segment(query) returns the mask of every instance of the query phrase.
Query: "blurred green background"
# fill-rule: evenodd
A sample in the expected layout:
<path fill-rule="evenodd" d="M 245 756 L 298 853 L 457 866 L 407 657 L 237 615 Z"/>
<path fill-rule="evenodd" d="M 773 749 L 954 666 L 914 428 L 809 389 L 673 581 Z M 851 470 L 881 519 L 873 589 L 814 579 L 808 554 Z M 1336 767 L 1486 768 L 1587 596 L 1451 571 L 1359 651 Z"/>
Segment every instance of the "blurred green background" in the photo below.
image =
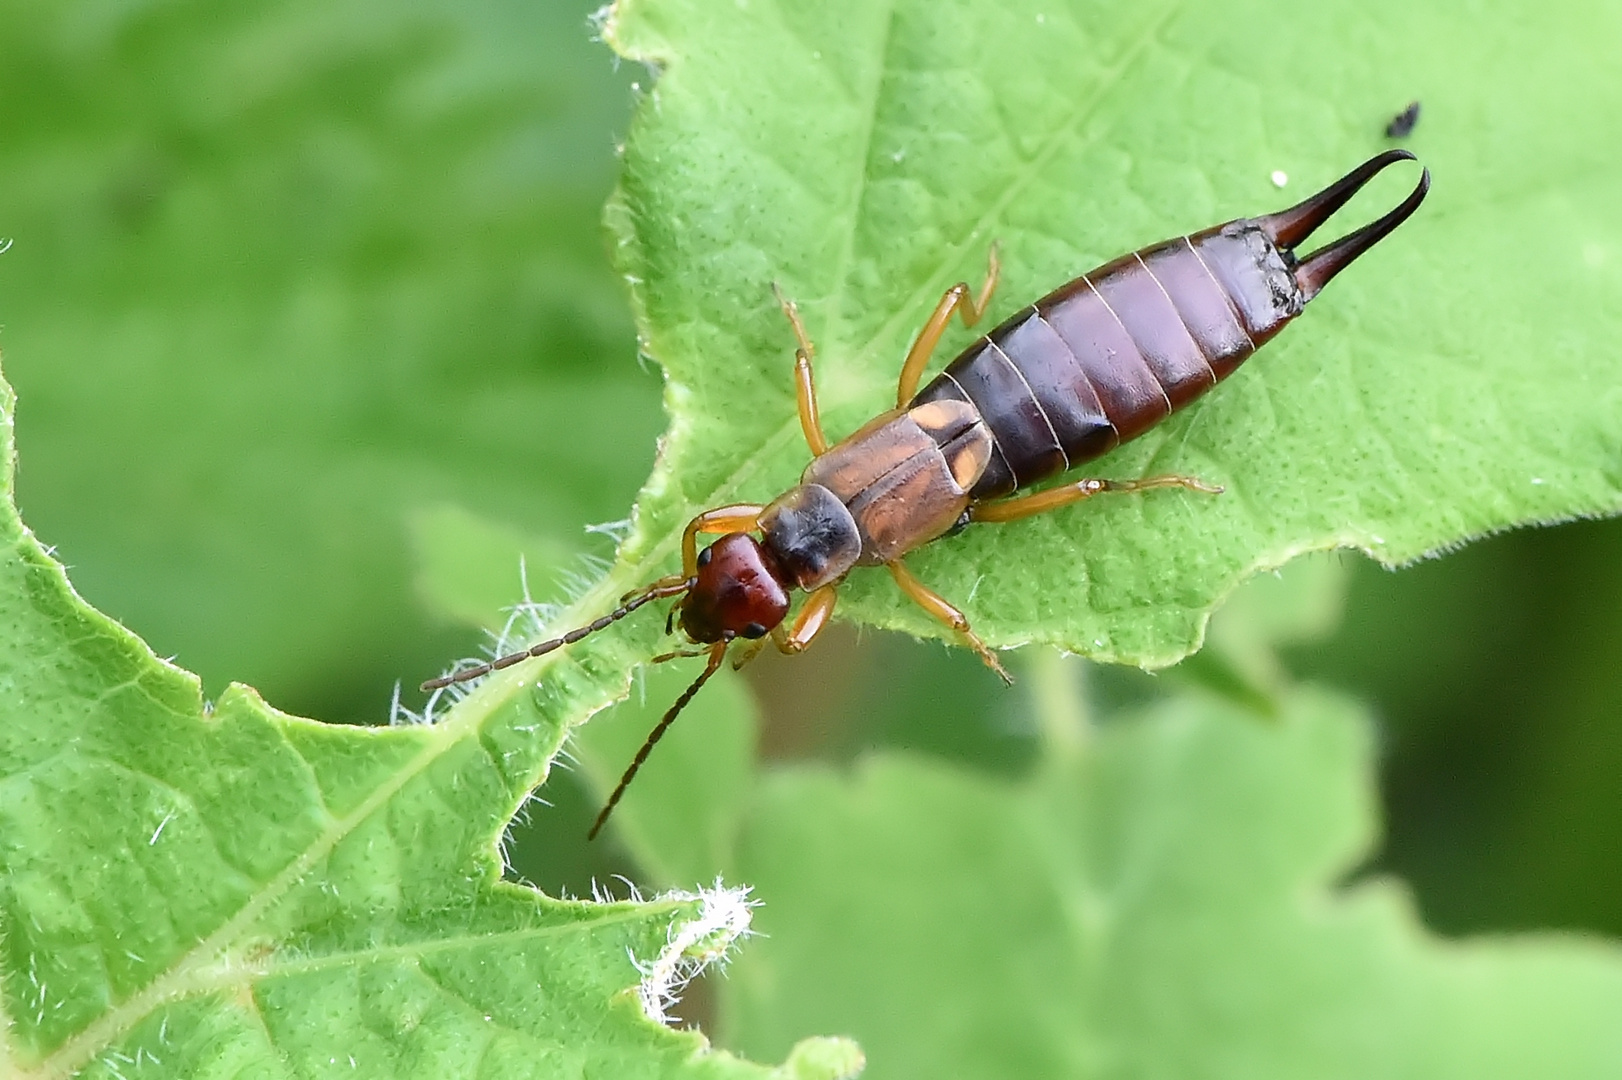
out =
<path fill-rule="evenodd" d="M 585 528 L 626 517 L 662 426 L 657 369 L 639 361 L 623 288 L 609 268 L 599 217 L 640 71 L 619 67 L 593 36 L 589 3 L 474 1 L 415 4 L 282 2 L 44 4 L 0 1 L 0 238 L 0 352 L 19 397 L 20 499 L 25 519 L 64 558 L 81 593 L 201 677 L 212 696 L 233 679 L 254 684 L 279 708 L 336 722 L 383 723 L 396 682 L 411 686 L 481 641 L 459 618 L 519 598 L 518 548 L 539 568 L 612 553 L 611 541 Z M 1446 933 L 1531 927 L 1622 929 L 1622 639 L 1622 521 L 1511 533 L 1392 575 L 1347 553 L 1347 596 L 1339 629 L 1286 652 L 1291 672 L 1363 695 L 1381 715 L 1389 838 L 1376 866 L 1411 881 L 1429 924 Z M 764 658 L 749 674 L 766 713 L 765 755 L 850 757 L 873 745 L 908 746 L 1010 774 L 1034 752 L 1019 691 L 1008 693 L 963 652 L 840 626 L 803 659 Z M 545 887 L 584 892 L 592 875 L 631 870 L 611 848 L 578 845 L 591 802 L 562 774 L 518 845 L 517 869 Z M 1093 690 L 1108 705 L 1142 699 L 1179 680 L 1219 684 L 1209 657 L 1159 675 L 1100 669 Z M 446 593 L 444 564 L 471 547 L 492 551 L 490 563 Z M 564 584 L 549 572 L 529 581 L 537 599 L 553 598 Z"/>

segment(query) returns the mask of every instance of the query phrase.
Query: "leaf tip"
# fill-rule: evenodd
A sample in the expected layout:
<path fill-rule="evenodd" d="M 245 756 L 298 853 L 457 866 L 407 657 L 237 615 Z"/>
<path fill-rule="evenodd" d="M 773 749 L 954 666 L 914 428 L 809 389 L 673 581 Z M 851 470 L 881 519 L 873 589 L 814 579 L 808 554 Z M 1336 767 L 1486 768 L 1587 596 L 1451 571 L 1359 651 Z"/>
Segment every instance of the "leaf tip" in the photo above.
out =
<path fill-rule="evenodd" d="M 815 1037 L 802 1040 L 793 1047 L 784 1065 L 774 1072 L 774 1076 L 786 1080 L 853 1080 L 866 1068 L 865 1056 L 859 1046 L 850 1039 L 833 1037 Z"/>
<path fill-rule="evenodd" d="M 750 933 L 752 911 L 759 903 L 750 898 L 750 886 L 726 887 L 718 877 L 714 885 L 694 892 L 676 891 L 664 894 L 661 899 L 680 902 L 684 905 L 669 927 L 666 944 L 652 960 L 633 960 L 643 977 L 637 991 L 645 1014 L 652 1020 L 665 1025 L 674 1019 L 669 1012 L 688 983 L 713 963 L 723 963 L 732 944 Z M 689 916 L 694 902 L 698 905 L 697 914 Z"/>

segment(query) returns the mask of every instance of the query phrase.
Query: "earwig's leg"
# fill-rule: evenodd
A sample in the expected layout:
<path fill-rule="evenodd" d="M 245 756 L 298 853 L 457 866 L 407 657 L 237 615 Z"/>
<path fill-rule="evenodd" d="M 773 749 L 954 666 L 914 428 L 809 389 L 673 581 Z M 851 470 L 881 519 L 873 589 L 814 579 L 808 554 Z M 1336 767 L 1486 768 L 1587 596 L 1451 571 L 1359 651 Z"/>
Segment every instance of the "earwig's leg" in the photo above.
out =
<path fill-rule="evenodd" d="M 1013 681 L 996 656 L 972 631 L 965 615 L 922 583 L 898 560 L 887 564 L 898 585 L 908 597 L 925 609 L 928 613 L 960 634 L 981 659 L 1008 684 L 1012 685 Z"/>
<path fill-rule="evenodd" d="M 660 578 L 646 586 L 629 591 L 620 597 L 620 602 L 623 603 L 647 591 L 664 589 L 682 584 L 688 579 L 684 575 L 676 574 Z"/>
<path fill-rule="evenodd" d="M 734 532 L 746 532 L 757 528 L 757 519 L 765 507 L 759 504 L 734 504 L 705 511 L 690 521 L 684 531 L 682 544 L 684 580 L 697 574 L 697 555 L 696 538 L 699 533 L 712 534 L 724 534 Z"/>
<path fill-rule="evenodd" d="M 1000 275 L 1000 264 L 997 244 L 993 243 L 989 251 L 987 276 L 976 298 L 970 298 L 967 282 L 960 282 L 948 289 L 923 327 L 905 359 L 899 380 L 897 406 L 905 407 L 915 395 L 922 374 L 954 312 L 961 309 L 964 325 L 972 327 L 986 310 Z"/>
<path fill-rule="evenodd" d="M 820 456 L 828 450 L 829 443 L 821 427 L 813 376 L 811 357 L 805 351 L 797 351 L 795 371 L 798 413 L 805 439 L 813 456 Z"/>
<path fill-rule="evenodd" d="M 734 671 L 740 670 L 759 655 L 769 639 L 764 637 L 746 641 L 742 644 L 733 648 L 734 657 L 731 665 Z"/>
<path fill-rule="evenodd" d="M 978 522 L 1009 522 L 1062 507 L 1103 492 L 1139 492 L 1158 488 L 1179 487 L 1208 494 L 1221 494 L 1223 488 L 1206 484 L 1194 478 L 1180 475 L 1165 475 L 1130 481 L 1117 481 L 1097 479 L 1085 479 L 1046 491 L 1010 499 L 972 505 L 969 510 L 970 520 Z"/>
<path fill-rule="evenodd" d="M 657 655 L 649 659 L 646 663 L 653 664 L 658 664 L 677 659 L 681 659 L 707 655 L 711 649 L 711 645 L 704 645 L 697 648 L 692 648 L 676 650 Z"/>
<path fill-rule="evenodd" d="M 774 281 L 772 288 L 794 332 L 798 345 L 796 353 L 795 375 L 799 418 L 805 438 L 813 456 L 821 456 L 828 448 L 828 442 L 822 430 L 816 398 L 812 366 L 814 350 L 794 302 L 786 298 Z"/>
<path fill-rule="evenodd" d="M 805 650 L 827 622 L 834 610 L 837 585 L 830 584 L 820 587 L 811 593 L 790 630 L 784 632 L 780 624 L 773 636 L 774 641 L 780 651 L 786 654 L 797 654 Z"/>

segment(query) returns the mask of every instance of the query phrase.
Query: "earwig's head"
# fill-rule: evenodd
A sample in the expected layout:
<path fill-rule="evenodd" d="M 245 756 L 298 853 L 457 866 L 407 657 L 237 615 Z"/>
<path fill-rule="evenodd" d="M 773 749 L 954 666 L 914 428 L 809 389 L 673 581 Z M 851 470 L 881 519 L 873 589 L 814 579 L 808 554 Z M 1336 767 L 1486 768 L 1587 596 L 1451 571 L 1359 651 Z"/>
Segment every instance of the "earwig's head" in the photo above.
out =
<path fill-rule="evenodd" d="M 737 637 L 760 638 L 782 622 L 788 612 L 790 600 L 783 573 L 772 553 L 746 533 L 729 533 L 699 553 L 697 580 L 681 604 L 679 619 L 682 629 L 694 642 L 713 643 Z"/>

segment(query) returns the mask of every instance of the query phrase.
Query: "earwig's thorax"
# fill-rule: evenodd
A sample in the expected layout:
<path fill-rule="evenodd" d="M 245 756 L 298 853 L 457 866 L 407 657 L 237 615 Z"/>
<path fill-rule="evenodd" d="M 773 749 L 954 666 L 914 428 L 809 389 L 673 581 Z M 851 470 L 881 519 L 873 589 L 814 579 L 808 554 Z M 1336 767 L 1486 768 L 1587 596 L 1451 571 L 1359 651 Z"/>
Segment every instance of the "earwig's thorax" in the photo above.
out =
<path fill-rule="evenodd" d="M 759 518 L 765 546 L 776 558 L 787 578 L 808 592 L 838 579 L 855 565 L 862 548 L 862 539 L 856 522 L 845 504 L 821 484 L 810 483 L 795 486 L 771 503 Z"/>
<path fill-rule="evenodd" d="M 801 485 L 778 502 L 796 502 L 812 491 L 823 491 L 843 508 L 837 564 L 816 577 L 819 584 L 833 581 L 853 565 L 881 565 L 891 561 L 943 534 L 954 524 L 969 502 L 969 489 L 985 469 L 992 453 L 992 436 L 971 404 L 954 400 L 916 402 L 908 409 L 886 412 L 813 460 L 803 474 Z M 854 563 L 843 562 L 854 551 Z"/>
<path fill-rule="evenodd" d="M 729 533 L 700 553 L 697 576 L 680 609 L 680 625 L 694 642 L 713 643 L 736 637 L 760 638 L 784 620 L 790 606 L 789 581 L 774 554 L 746 533 Z"/>

